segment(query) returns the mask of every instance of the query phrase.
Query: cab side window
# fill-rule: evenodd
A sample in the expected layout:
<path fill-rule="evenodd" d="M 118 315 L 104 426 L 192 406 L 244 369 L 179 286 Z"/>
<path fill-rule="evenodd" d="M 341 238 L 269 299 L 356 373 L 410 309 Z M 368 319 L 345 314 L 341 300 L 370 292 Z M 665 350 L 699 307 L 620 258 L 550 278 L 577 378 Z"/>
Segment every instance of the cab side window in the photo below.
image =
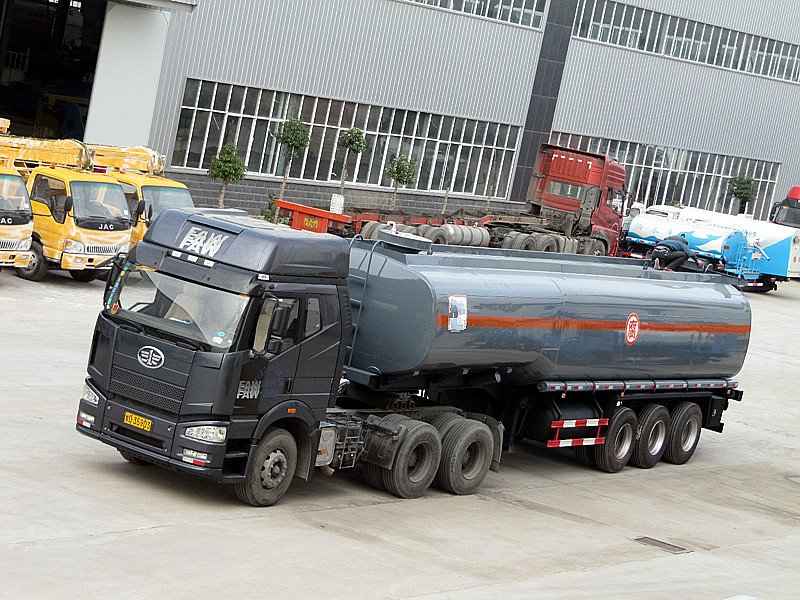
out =
<path fill-rule="evenodd" d="M 608 205 L 616 212 L 621 214 L 623 209 L 625 196 L 623 190 L 614 190 L 609 187 L 608 201 Z"/>
<path fill-rule="evenodd" d="M 271 297 L 264 300 L 256 325 L 253 348 L 258 351 L 265 350 L 271 341 L 280 341 L 280 353 L 296 344 L 298 330 L 300 302 L 298 298 L 277 298 Z M 289 316 L 285 334 L 281 336 L 271 330 L 275 311 L 279 306 L 289 308 Z"/>
<path fill-rule="evenodd" d="M 60 223 L 64 222 L 66 215 L 66 201 L 67 195 L 65 182 L 57 179 L 41 175 L 37 175 L 32 188 L 31 198 L 47 205 L 52 213 L 54 220 Z"/>
<path fill-rule="evenodd" d="M 306 317 L 304 338 L 308 338 L 321 330 L 321 319 L 320 302 L 318 298 L 314 297 L 310 297 L 307 301 L 306 310 Z"/>

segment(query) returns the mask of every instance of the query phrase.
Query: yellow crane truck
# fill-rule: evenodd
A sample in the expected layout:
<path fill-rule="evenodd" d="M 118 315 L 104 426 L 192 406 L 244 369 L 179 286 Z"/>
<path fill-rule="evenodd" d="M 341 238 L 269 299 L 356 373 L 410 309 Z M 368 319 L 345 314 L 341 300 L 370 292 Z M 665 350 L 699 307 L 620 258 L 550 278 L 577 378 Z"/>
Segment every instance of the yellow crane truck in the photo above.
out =
<path fill-rule="evenodd" d="M 47 140 L 0 135 L 0 161 L 12 165 L 26 181 L 34 223 L 29 263 L 15 270 L 20 277 L 36 281 L 43 279 L 49 269 L 65 269 L 76 280 L 86 282 L 94 280 L 104 270 L 98 267 L 110 258 L 129 249 L 131 234 L 131 214 L 121 186 L 114 178 L 93 172 L 91 150 L 84 144 L 74 140 Z"/>
<path fill-rule="evenodd" d="M 194 204 L 188 188 L 183 184 L 163 176 L 165 164 L 164 157 L 153 149 L 141 146 L 131 147 L 120 147 L 97 145 L 88 145 L 93 157 L 94 170 L 104 170 L 106 174 L 119 182 L 124 192 L 132 218 L 131 248 L 142 239 L 151 221 L 167 209 L 174 208 L 192 208 Z"/>
<path fill-rule="evenodd" d="M 0 160 L 0 268 L 5 267 L 23 268 L 28 266 L 30 258 L 30 252 L 33 229 L 33 220 L 30 201 L 24 180 L 16 170 L 5 165 Z"/>

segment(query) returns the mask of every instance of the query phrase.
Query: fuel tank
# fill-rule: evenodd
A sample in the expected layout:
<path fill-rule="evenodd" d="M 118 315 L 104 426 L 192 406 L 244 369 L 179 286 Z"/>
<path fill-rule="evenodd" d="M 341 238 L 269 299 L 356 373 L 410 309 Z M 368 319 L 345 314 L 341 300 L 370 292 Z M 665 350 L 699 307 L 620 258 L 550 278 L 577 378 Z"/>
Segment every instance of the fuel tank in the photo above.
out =
<path fill-rule="evenodd" d="M 699 255 L 733 264 L 741 262 L 748 249 L 748 243 L 746 235 L 738 230 L 720 227 L 710 224 L 699 224 L 676 220 L 654 215 L 641 214 L 632 218 L 626 237 L 628 242 L 653 246 L 658 242 L 670 236 L 683 235 L 689 247 Z"/>
<path fill-rule="evenodd" d="M 534 384 L 542 380 L 694 378 L 732 377 L 741 369 L 748 346 L 751 320 L 750 306 L 742 293 L 712 275 L 645 270 L 641 261 L 612 258 L 509 250 L 440 246 L 411 250 L 378 243 L 354 241 L 351 248 L 349 288 L 353 304 L 354 331 L 349 366 L 379 374 L 392 375 L 415 373 L 495 373 L 514 385 Z"/>

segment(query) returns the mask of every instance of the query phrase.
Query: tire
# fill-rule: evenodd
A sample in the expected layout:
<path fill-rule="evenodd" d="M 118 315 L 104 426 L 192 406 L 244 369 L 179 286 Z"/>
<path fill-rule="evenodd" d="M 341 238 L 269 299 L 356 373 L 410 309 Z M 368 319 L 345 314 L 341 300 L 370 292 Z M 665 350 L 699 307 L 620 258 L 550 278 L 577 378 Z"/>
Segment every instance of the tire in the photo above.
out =
<path fill-rule="evenodd" d="M 437 429 L 442 440 L 444 440 L 448 433 L 459 421 L 464 420 L 464 417 L 455 413 L 444 413 L 437 415 L 431 419 L 430 424 Z"/>
<path fill-rule="evenodd" d="M 21 278 L 32 281 L 41 281 L 45 276 L 48 269 L 46 260 L 43 253 L 43 249 L 41 243 L 37 241 L 33 241 L 31 247 L 31 255 L 28 267 L 16 268 L 16 274 Z"/>
<path fill-rule="evenodd" d="M 237 497 L 244 502 L 257 507 L 270 506 L 278 502 L 287 490 L 292 481 L 297 465 L 297 447 L 294 438 L 288 431 L 275 427 L 269 427 L 265 433 L 254 452 L 246 473 L 244 482 L 234 484 Z"/>
<path fill-rule="evenodd" d="M 383 483 L 383 473 L 384 469 L 376 465 L 369 463 L 363 463 L 362 474 L 365 481 L 371 488 L 382 491 L 387 490 Z"/>
<path fill-rule="evenodd" d="M 152 466 L 152 463 L 140 458 L 133 454 L 127 451 L 119 450 L 120 455 L 127 461 L 132 464 L 139 466 Z"/>
<path fill-rule="evenodd" d="M 455 424 L 444 439 L 441 460 L 436 476 L 437 484 L 448 492 L 459 495 L 465 495 L 474 493 L 483 481 L 490 468 L 493 455 L 493 439 L 491 431 L 488 426 L 481 422 L 468 419 L 463 419 Z"/>
<path fill-rule="evenodd" d="M 392 494 L 401 498 L 415 498 L 423 495 L 435 478 L 441 458 L 442 450 L 441 440 L 438 433 L 434 427 L 427 423 L 412 420 L 396 454 L 392 469 L 388 470 L 384 469 L 382 473 L 384 486 Z"/>
<path fill-rule="evenodd" d="M 634 451 L 629 462 L 637 467 L 648 469 L 656 465 L 661 459 L 666 449 L 670 422 L 669 412 L 664 406 L 656 404 L 648 404 L 640 412 L 638 416 L 638 436 Z"/>
<path fill-rule="evenodd" d="M 690 402 L 681 402 L 672 410 L 670 427 L 663 459 L 673 464 L 684 464 L 691 458 L 694 453 L 699 440 L 702 427 L 702 411 L 696 403 Z"/>
<path fill-rule="evenodd" d="M 637 431 L 637 421 L 635 413 L 631 409 L 623 407 L 616 410 L 611 419 L 607 430 L 605 444 L 595 446 L 594 457 L 598 468 L 604 472 L 613 473 L 620 471 L 628 462 L 634 451 Z"/>
<path fill-rule="evenodd" d="M 427 224 L 423 224 L 418 226 L 417 231 L 417 235 L 430 239 L 430 233 L 437 228 Z"/>
<path fill-rule="evenodd" d="M 543 252 L 558 252 L 558 242 L 553 235 L 543 235 L 537 236 L 536 243 L 536 250 Z"/>
<path fill-rule="evenodd" d="M 595 256 L 606 256 L 607 252 L 605 244 L 601 241 L 596 239 L 591 241 L 590 247 L 589 254 Z"/>
<path fill-rule="evenodd" d="M 511 246 L 513 249 L 530 250 L 536 250 L 536 236 L 532 235 L 525 235 L 523 234 L 516 237 L 513 241 Z"/>
<path fill-rule="evenodd" d="M 578 446 L 574 448 L 575 456 L 578 462 L 588 467 L 597 468 L 597 466 L 594 455 L 595 451 L 595 446 Z"/>
<path fill-rule="evenodd" d="M 446 231 L 441 227 L 437 227 L 426 236 L 431 240 L 433 244 L 447 245 L 449 237 Z"/>
<path fill-rule="evenodd" d="M 375 239 L 374 236 L 376 233 L 377 228 L 382 224 L 377 221 L 370 221 L 363 224 L 360 231 L 360 235 L 365 239 Z"/>
<path fill-rule="evenodd" d="M 96 269 L 87 269 L 85 270 L 70 270 L 69 273 L 71 277 L 77 281 L 84 283 L 88 283 L 95 280 L 98 276 L 100 272 Z"/>
<path fill-rule="evenodd" d="M 501 245 L 501 248 L 506 249 L 510 249 L 513 247 L 513 243 L 517 236 L 520 235 L 518 232 L 512 231 L 504 235 Z"/>

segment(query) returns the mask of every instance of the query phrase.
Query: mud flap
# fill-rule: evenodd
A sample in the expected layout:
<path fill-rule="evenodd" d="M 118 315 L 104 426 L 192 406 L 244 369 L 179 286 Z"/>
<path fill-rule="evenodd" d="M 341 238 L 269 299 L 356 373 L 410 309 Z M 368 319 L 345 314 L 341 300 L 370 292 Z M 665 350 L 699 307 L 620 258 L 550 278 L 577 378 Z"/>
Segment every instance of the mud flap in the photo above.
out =
<path fill-rule="evenodd" d="M 487 415 L 478 413 L 471 413 L 467 412 L 464 417 L 485 423 L 492 432 L 493 442 L 493 452 L 490 470 L 496 472 L 500 472 L 500 465 L 502 449 L 502 443 L 504 431 L 504 425 L 499 421 Z"/>
<path fill-rule="evenodd" d="M 405 436 L 407 429 L 406 425 L 402 423 L 382 423 L 382 418 L 375 415 L 369 415 L 364 422 L 365 435 L 364 448 L 358 460 L 387 469 L 391 469 L 400 444 Z"/>

